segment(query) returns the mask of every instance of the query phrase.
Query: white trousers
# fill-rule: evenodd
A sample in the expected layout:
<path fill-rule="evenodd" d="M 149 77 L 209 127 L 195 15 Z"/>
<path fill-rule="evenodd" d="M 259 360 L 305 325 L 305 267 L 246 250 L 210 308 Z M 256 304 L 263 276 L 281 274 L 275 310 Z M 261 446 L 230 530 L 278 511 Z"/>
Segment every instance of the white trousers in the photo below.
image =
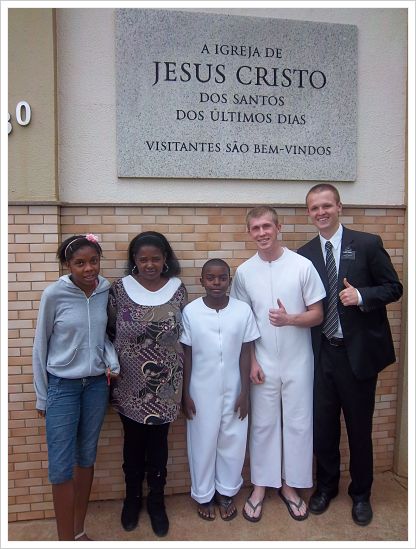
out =
<path fill-rule="evenodd" d="M 305 368 L 300 375 L 288 377 L 284 375 L 284 380 L 266 374 L 265 384 L 251 385 L 251 421 L 249 446 L 250 450 L 250 459 L 251 481 L 254 485 L 279 488 L 282 484 L 282 478 L 290 486 L 297 488 L 307 488 L 313 485 L 312 473 L 313 453 L 313 368 Z"/>
<path fill-rule="evenodd" d="M 210 502 L 216 490 L 223 495 L 234 496 L 239 490 L 243 481 L 241 474 L 245 458 L 248 422 L 246 417 L 242 422 L 233 410 L 233 402 L 227 411 L 221 412 L 213 401 L 210 413 L 197 413 L 192 420 L 187 420 L 187 439 L 188 457 L 192 484 L 191 491 L 191 497 L 199 503 Z"/>

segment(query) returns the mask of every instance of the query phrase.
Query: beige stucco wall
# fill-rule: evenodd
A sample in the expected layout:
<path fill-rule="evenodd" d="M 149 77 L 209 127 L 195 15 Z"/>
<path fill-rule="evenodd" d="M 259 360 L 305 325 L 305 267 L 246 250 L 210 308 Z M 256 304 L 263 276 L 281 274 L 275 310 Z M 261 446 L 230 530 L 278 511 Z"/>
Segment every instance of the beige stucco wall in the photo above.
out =
<path fill-rule="evenodd" d="M 268 202 L 284 204 L 302 204 L 306 191 L 314 182 L 212 180 L 148 179 L 118 179 L 116 164 L 116 144 L 115 37 L 113 9 L 57 9 L 59 127 L 60 131 L 59 172 L 61 198 L 65 201 L 76 203 L 92 200 L 105 203 L 221 203 L 226 204 Z M 358 205 L 404 205 L 406 60 L 407 9 L 255 9 L 225 9 L 197 10 L 242 15 L 288 18 L 350 24 L 358 26 L 358 177 L 355 183 L 337 183 L 344 203 Z"/>
<path fill-rule="evenodd" d="M 55 72 L 55 26 L 53 9 L 8 9 L 9 33 L 9 85 L 8 110 L 11 115 L 12 131 L 8 136 L 9 162 L 9 200 L 51 201 L 57 199 L 56 157 Z M 15 113 L 16 105 L 23 100 L 28 102 L 32 111 L 31 122 L 26 126 L 21 126 L 16 122 Z"/>

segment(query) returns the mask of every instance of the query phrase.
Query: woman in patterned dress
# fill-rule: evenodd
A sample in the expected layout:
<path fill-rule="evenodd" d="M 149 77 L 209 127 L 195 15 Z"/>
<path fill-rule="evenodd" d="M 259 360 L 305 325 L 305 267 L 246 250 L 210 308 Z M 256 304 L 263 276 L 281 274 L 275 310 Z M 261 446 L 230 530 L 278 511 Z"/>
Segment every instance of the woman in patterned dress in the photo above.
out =
<path fill-rule="evenodd" d="M 114 282 L 110 290 L 108 310 L 108 333 L 119 355 L 120 375 L 112 385 L 111 398 L 113 406 L 119 414 L 124 428 L 123 469 L 125 477 L 126 493 L 121 516 L 121 522 L 124 529 L 130 531 L 136 528 L 142 503 L 142 485 L 146 471 L 149 491 L 147 498 L 147 508 L 155 534 L 159 536 L 167 535 L 169 523 L 164 504 L 164 488 L 166 481 L 168 450 L 168 432 L 170 423 L 177 418 L 181 404 L 183 368 L 183 351 L 179 339 L 182 329 L 181 311 L 187 302 L 187 292 L 185 286 L 177 276 L 180 272 L 179 263 L 166 237 L 158 232 L 148 231 L 136 236 L 130 243 L 128 251 L 128 275 Z"/>

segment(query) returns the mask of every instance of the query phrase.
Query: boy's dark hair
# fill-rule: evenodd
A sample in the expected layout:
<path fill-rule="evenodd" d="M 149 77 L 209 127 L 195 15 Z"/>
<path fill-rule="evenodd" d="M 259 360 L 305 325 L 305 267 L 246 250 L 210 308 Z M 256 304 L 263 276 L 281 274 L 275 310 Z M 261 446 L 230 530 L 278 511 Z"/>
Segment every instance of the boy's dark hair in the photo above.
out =
<path fill-rule="evenodd" d="M 306 206 L 307 204 L 309 195 L 313 193 L 321 192 L 326 191 L 331 191 L 334 195 L 337 204 L 339 204 L 341 201 L 340 197 L 339 192 L 335 186 L 329 183 L 319 183 L 312 187 L 308 192 L 306 196 Z"/>
<path fill-rule="evenodd" d="M 87 235 L 75 235 L 68 238 L 59 245 L 57 252 L 57 257 L 62 265 L 66 263 L 71 260 L 76 251 L 83 247 L 88 246 L 94 249 L 98 254 L 101 259 L 103 254 L 102 249 L 98 242 L 91 239 L 87 238 Z"/>
<path fill-rule="evenodd" d="M 138 234 L 130 243 L 128 249 L 128 274 L 132 273 L 136 265 L 134 259 L 135 256 L 142 246 L 154 246 L 158 248 L 166 258 L 165 262 L 168 268 L 166 271 L 161 273 L 161 277 L 170 278 L 179 275 L 181 270 L 179 262 L 166 237 L 161 233 L 154 231 L 148 231 Z"/>
<path fill-rule="evenodd" d="M 212 258 L 205 262 L 205 263 L 202 268 L 201 273 L 201 277 L 203 277 L 204 273 L 208 267 L 213 266 L 220 266 L 225 267 L 228 271 L 229 278 L 231 276 L 231 272 L 230 267 L 227 262 L 219 258 Z"/>

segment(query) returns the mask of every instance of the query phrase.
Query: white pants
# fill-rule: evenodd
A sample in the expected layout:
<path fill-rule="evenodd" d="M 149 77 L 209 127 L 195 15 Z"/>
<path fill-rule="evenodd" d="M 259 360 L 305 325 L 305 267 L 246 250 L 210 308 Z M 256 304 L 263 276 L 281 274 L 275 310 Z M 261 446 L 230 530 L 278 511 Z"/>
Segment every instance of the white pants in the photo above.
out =
<path fill-rule="evenodd" d="M 248 424 L 247 417 L 241 421 L 233 410 L 233 403 L 226 412 L 221 412 L 216 402 L 212 402 L 211 410 L 207 413 L 197 413 L 192 420 L 187 420 L 187 437 L 188 457 L 192 482 L 191 497 L 199 503 L 204 503 L 211 500 L 216 490 L 223 495 L 232 496 L 238 492 L 243 482 L 241 474 L 245 456 Z"/>
<path fill-rule="evenodd" d="M 282 478 L 290 486 L 297 488 L 304 488 L 313 486 L 312 473 L 313 451 L 313 368 L 306 368 L 297 375 L 283 376 L 283 383 L 281 378 L 273 378 L 271 374 L 266 374 L 265 384 L 251 385 L 250 465 L 251 471 L 251 482 L 255 485 L 279 488 L 282 484 Z"/>

